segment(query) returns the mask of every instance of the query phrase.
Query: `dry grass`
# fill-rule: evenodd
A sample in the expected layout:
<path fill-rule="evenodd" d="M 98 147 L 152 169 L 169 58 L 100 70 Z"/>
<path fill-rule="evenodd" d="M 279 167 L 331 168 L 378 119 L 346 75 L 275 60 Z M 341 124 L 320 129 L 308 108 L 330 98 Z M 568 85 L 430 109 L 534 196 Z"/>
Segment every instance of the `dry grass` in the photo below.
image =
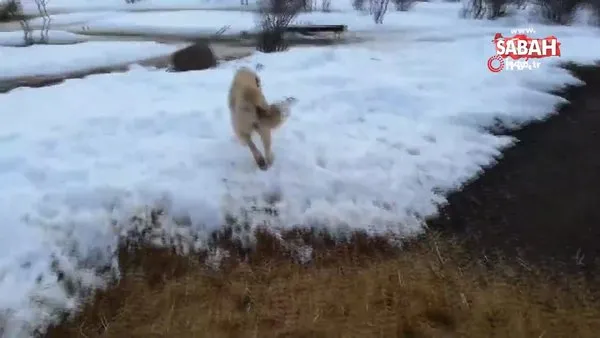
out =
<path fill-rule="evenodd" d="M 454 241 L 433 234 L 411 244 L 401 253 L 380 239 L 357 234 L 348 243 L 336 244 L 329 237 L 311 233 L 290 232 L 285 246 L 268 234 L 259 232 L 256 250 L 244 253 L 230 242 L 222 241 L 222 247 L 228 248 L 231 255 L 222 261 L 221 269 L 215 270 L 205 265 L 206 255 L 182 258 L 166 250 L 141 247 L 128 251 L 123 249 L 119 257 L 125 274 L 119 284 L 99 294 L 71 321 L 50 329 L 46 337 L 216 337 L 512 337 L 597 337 L 600 330 L 600 305 L 581 279 L 557 282 L 538 270 L 472 258 Z M 299 264 L 289 247 L 302 242 L 314 247 L 311 264 Z"/>

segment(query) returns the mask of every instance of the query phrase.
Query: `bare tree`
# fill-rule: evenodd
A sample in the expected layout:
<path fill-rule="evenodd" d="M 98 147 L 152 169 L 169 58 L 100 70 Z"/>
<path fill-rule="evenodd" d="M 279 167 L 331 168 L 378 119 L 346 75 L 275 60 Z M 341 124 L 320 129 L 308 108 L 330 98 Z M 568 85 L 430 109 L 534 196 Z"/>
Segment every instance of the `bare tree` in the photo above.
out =
<path fill-rule="evenodd" d="M 312 12 L 316 7 L 317 9 L 317 3 L 316 5 L 317 0 L 300 0 L 301 4 L 302 2 L 302 7 L 304 11 L 308 12 Z"/>
<path fill-rule="evenodd" d="M 51 18 L 47 10 L 47 5 L 50 0 L 35 0 L 36 5 L 41 18 L 43 19 L 42 26 L 40 32 L 40 43 L 47 43 L 49 40 L 49 31 L 51 22 Z"/>
<path fill-rule="evenodd" d="M 508 0 L 489 0 L 487 1 L 489 10 L 488 11 L 488 19 L 494 19 L 506 16 L 507 14 L 507 7 L 510 3 L 510 1 Z"/>
<path fill-rule="evenodd" d="M 356 10 L 360 11 L 364 11 L 365 9 L 365 0 L 352 0 L 352 7 Z"/>
<path fill-rule="evenodd" d="M 395 5 L 396 9 L 396 10 L 403 11 L 408 11 L 413 5 L 416 1 L 417 0 L 392 0 Z"/>
<path fill-rule="evenodd" d="M 49 14 L 47 10 L 47 6 L 49 2 L 49 0 L 35 0 L 35 2 L 39 15 L 45 17 L 49 17 Z"/>
<path fill-rule="evenodd" d="M 485 11 L 483 0 L 469 0 L 463 7 L 460 12 L 460 15 L 465 18 L 471 17 L 472 18 L 479 19 L 483 18 Z"/>
<path fill-rule="evenodd" d="M 386 13 L 388 8 L 389 0 L 370 0 L 370 11 L 373 16 L 374 20 L 376 24 L 381 24 L 383 23 L 383 19 Z"/>
<path fill-rule="evenodd" d="M 261 0 L 259 4 L 259 22 L 260 32 L 257 39 L 257 49 L 267 53 L 272 52 L 286 50 L 288 46 L 284 39 L 284 34 L 287 27 L 303 8 L 305 4 L 304 0 Z"/>
<path fill-rule="evenodd" d="M 32 29 L 30 25 L 29 20 L 27 16 L 23 14 L 22 7 L 20 0 L 8 1 L 11 8 L 12 19 L 18 19 L 20 25 L 23 32 L 23 42 L 25 46 L 29 46 L 33 44 L 34 40 L 32 34 Z"/>
<path fill-rule="evenodd" d="M 0 0 L 0 22 L 12 21 L 22 15 L 22 11 L 20 2 L 16 0 L 10 0 L 4 1 Z"/>
<path fill-rule="evenodd" d="M 464 17 L 471 17 L 477 19 L 481 19 L 486 18 L 492 20 L 502 17 L 507 16 L 507 6 L 514 1 L 512 0 L 470 0 L 463 8 L 461 11 L 461 15 Z"/>
<path fill-rule="evenodd" d="M 25 46 L 29 46 L 34 44 L 35 41 L 32 35 L 32 29 L 29 23 L 29 20 L 22 18 L 24 19 L 18 20 L 24 35 L 23 39 L 24 43 Z"/>
<path fill-rule="evenodd" d="M 523 10 L 521 9 L 526 9 L 528 2 L 528 0 L 515 0 L 513 1 L 517 8 L 518 9 Z"/>
<path fill-rule="evenodd" d="M 539 0 L 536 4 L 538 7 L 542 18 L 552 23 L 563 25 L 571 23 L 576 10 L 579 6 L 584 4 L 584 0 Z"/>
<path fill-rule="evenodd" d="M 304 10 L 309 11 L 319 10 L 323 12 L 330 12 L 331 10 L 331 0 L 320 0 L 320 4 L 318 0 L 302 0 L 304 3 Z"/>
<path fill-rule="evenodd" d="M 29 17 L 27 15 L 23 14 L 21 2 L 18 0 L 9 0 L 6 4 L 7 7 L 1 7 L 1 9 L 6 9 L 6 15 L 9 20 L 18 20 L 20 26 L 23 32 L 23 42 L 24 46 L 28 46 L 33 45 L 36 41 L 33 36 L 33 29 L 31 26 Z M 35 4 L 38 10 L 39 15 L 43 20 L 40 34 L 39 43 L 48 43 L 48 34 L 50 23 L 50 17 L 47 11 L 48 0 L 35 0 Z M 0 17 L 3 13 L 0 9 Z"/>
<path fill-rule="evenodd" d="M 590 0 L 590 6 L 595 19 L 595 23 L 596 25 L 600 25 L 600 0 Z"/>

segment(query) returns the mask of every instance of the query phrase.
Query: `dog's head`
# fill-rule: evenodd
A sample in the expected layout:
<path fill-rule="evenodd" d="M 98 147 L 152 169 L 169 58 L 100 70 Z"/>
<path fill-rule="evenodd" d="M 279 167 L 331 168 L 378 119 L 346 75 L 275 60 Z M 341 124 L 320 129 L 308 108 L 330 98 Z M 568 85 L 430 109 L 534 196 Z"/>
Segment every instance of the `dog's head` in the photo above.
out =
<path fill-rule="evenodd" d="M 255 82 L 257 88 L 261 88 L 261 82 L 260 78 L 254 71 L 247 67 L 241 67 L 237 69 L 237 70 L 234 77 L 234 81 L 247 81 L 248 85 L 250 80 L 251 81 Z"/>

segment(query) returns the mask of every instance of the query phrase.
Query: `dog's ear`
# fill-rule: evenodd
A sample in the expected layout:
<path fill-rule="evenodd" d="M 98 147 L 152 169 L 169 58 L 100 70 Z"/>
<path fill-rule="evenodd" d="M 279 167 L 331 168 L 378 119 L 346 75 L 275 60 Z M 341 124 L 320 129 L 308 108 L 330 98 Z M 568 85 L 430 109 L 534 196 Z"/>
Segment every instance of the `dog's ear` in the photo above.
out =
<path fill-rule="evenodd" d="M 256 84 L 258 88 L 261 88 L 261 82 L 259 77 L 257 76 L 255 76 Z"/>

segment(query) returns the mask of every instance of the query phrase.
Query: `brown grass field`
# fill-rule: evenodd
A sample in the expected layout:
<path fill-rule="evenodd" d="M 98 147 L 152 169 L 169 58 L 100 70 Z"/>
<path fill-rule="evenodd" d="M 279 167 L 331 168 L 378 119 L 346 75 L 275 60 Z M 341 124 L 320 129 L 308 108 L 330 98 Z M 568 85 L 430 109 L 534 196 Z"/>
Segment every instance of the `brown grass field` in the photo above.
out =
<path fill-rule="evenodd" d="M 322 234 L 291 232 L 283 243 L 264 231 L 257 232 L 257 245 L 251 252 L 244 252 L 230 242 L 223 241 L 220 246 L 230 253 L 217 269 L 206 263 L 207 255 L 180 257 L 169 250 L 140 246 L 130 250 L 122 249 L 119 256 L 123 274 L 120 282 L 95 296 L 74 319 L 49 329 L 45 338 L 92 337 L 353 337 L 528 337 L 598 337 L 600 330 L 600 303 L 588 286 L 590 281 L 570 276 L 555 277 L 525 263 L 515 264 L 496 258 L 471 256 L 459 241 L 431 233 L 409 244 L 401 251 L 383 239 L 357 234 L 348 242 L 335 244 L 331 238 Z M 299 262 L 295 253 L 300 242 L 313 248 L 310 262 Z"/>

